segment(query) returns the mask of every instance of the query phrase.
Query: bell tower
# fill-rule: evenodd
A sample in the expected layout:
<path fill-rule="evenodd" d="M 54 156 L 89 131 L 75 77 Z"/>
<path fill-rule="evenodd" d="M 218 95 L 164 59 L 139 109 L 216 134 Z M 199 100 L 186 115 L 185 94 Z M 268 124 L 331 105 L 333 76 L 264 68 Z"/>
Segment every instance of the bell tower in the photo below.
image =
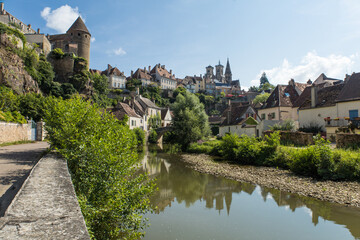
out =
<path fill-rule="evenodd" d="M 232 81 L 232 73 L 230 68 L 229 59 L 228 57 L 225 71 L 225 82 L 230 85 L 231 85 Z"/>

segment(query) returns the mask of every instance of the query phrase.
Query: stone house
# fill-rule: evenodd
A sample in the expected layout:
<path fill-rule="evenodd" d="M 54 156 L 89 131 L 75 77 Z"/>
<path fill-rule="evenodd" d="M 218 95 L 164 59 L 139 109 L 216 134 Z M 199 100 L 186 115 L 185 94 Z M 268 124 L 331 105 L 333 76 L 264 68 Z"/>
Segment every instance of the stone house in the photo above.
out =
<path fill-rule="evenodd" d="M 318 126 L 327 132 L 328 137 L 335 134 L 335 131 L 340 127 L 344 127 L 348 125 L 350 121 L 359 124 L 360 118 L 359 119 L 360 103 L 360 73 L 354 73 L 350 76 L 346 76 L 345 81 L 337 81 L 332 84 L 321 83 L 316 85 L 314 84 L 308 88 L 306 96 L 302 96 L 304 99 L 299 108 L 299 121 L 300 127 L 306 127 L 312 125 Z"/>
<path fill-rule="evenodd" d="M 143 69 L 139 68 L 135 71 L 135 74 L 132 70 L 131 73 L 131 78 L 133 79 L 137 79 L 141 81 L 142 82 L 142 86 L 144 87 L 156 84 L 155 80 L 154 82 L 150 73 L 150 71 L 151 67 L 149 65 L 149 70 L 147 70 L 145 66 Z"/>
<path fill-rule="evenodd" d="M 164 108 L 166 109 L 161 109 L 161 126 L 164 127 L 170 126 L 172 123 L 172 116 L 171 112 L 169 108 Z"/>
<path fill-rule="evenodd" d="M 251 105 L 243 105 L 240 103 L 230 103 L 228 108 L 223 112 L 222 117 L 222 122 L 219 127 L 219 135 L 224 136 L 228 133 L 238 134 L 236 135 L 240 136 L 243 134 L 250 136 L 259 136 L 259 134 L 256 127 L 258 124 L 259 117 L 255 110 Z"/>
<path fill-rule="evenodd" d="M 114 115 L 117 119 L 122 120 L 126 114 L 128 117 L 128 121 L 127 123 L 130 129 L 139 128 L 140 128 L 144 130 L 144 123 L 143 118 L 136 113 L 133 108 L 131 108 L 128 104 L 124 103 L 118 103 L 116 107 L 112 109 L 107 110 Z"/>
<path fill-rule="evenodd" d="M 143 129 L 146 131 L 150 130 L 149 122 L 149 118 L 157 116 L 161 119 L 161 108 L 159 107 L 149 99 L 141 96 L 142 95 L 140 95 L 131 99 L 128 103 L 130 107 L 134 109 L 137 114 L 143 118 Z"/>
<path fill-rule="evenodd" d="M 174 74 L 172 74 L 172 70 L 168 71 L 165 67 L 165 65 L 156 64 L 150 72 L 150 74 L 155 82 L 159 83 L 158 84 L 162 90 L 175 90 L 177 86 L 177 81 Z"/>
<path fill-rule="evenodd" d="M 126 77 L 124 74 L 124 72 L 122 72 L 116 67 L 112 67 L 109 63 L 107 69 L 102 72 L 102 74 L 106 76 L 108 78 L 109 82 L 109 88 L 112 89 L 125 89 L 126 87 Z"/>
<path fill-rule="evenodd" d="M 288 119 L 291 119 L 297 122 L 298 118 L 297 108 L 293 108 L 294 103 L 295 103 L 308 84 L 297 83 L 292 78 L 287 85 L 277 85 L 277 86 L 260 109 L 258 109 L 258 113 L 262 120 L 271 120 L 280 121 Z"/>
<path fill-rule="evenodd" d="M 200 91 L 205 89 L 204 85 L 204 81 L 203 80 L 202 75 L 198 76 L 194 75 L 195 76 L 186 76 L 182 82 L 184 86 L 189 92 L 193 93 L 197 93 Z"/>

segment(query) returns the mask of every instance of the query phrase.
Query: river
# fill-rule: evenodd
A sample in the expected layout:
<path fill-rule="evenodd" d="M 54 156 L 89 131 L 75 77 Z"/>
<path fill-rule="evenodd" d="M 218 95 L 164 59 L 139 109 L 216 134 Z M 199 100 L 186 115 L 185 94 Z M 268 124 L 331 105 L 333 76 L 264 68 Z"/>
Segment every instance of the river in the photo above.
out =
<path fill-rule="evenodd" d="M 150 226 L 145 229 L 146 233 L 144 239 L 151 240 L 167 240 L 176 239 L 180 240 L 211 239 L 265 239 L 269 240 L 294 239 L 317 239 L 335 240 L 360 239 L 360 209 L 348 207 L 290 193 L 246 183 L 241 183 L 223 178 L 197 172 L 189 168 L 178 159 L 182 156 L 164 153 L 159 150 L 152 149 L 151 151 L 146 150 L 141 162 L 143 171 L 147 173 L 151 178 L 156 178 L 158 190 L 151 199 L 151 204 L 157 207 L 154 213 L 147 214 Z"/>

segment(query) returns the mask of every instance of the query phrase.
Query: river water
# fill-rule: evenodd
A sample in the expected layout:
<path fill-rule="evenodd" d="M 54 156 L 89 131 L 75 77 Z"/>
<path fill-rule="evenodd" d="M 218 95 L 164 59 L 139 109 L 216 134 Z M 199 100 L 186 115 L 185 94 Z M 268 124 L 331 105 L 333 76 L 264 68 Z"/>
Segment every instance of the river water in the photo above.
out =
<path fill-rule="evenodd" d="M 155 178 L 159 190 L 154 195 L 151 200 L 152 205 L 157 207 L 154 213 L 145 215 L 149 220 L 150 226 L 145 229 L 146 233 L 144 239 L 151 240 L 173 240 L 218 239 L 222 240 L 229 239 L 267 239 L 271 240 L 292 239 L 317 239 L 335 240 L 360 239 L 360 209 L 342 206 L 269 188 L 262 187 L 247 183 L 241 183 L 223 178 L 197 172 L 187 167 L 179 160 L 180 156 L 163 153 L 158 150 L 146 151 L 142 161 L 142 168 L 151 178 Z"/>

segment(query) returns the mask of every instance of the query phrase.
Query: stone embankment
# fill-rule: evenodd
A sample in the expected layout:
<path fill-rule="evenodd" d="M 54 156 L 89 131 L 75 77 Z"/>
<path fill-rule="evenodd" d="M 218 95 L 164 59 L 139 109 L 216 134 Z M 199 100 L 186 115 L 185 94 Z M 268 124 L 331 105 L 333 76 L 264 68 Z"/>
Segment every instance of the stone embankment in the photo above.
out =
<path fill-rule="evenodd" d="M 90 239 L 74 190 L 65 160 L 52 154 L 42 158 L 33 169 L 22 187 L 7 210 L 4 217 L 0 219 L 0 239 Z"/>
<path fill-rule="evenodd" d="M 283 170 L 269 167 L 241 166 L 222 162 L 215 162 L 210 156 L 203 154 L 198 155 L 188 154 L 182 155 L 182 160 L 188 164 L 188 166 L 200 172 L 220 176 L 242 182 L 247 182 L 284 191 L 315 198 L 325 201 L 328 201 L 351 206 L 360 207 L 360 183 L 356 182 L 345 182 L 321 181 L 308 177 L 302 177 L 294 174 L 287 170 Z"/>

